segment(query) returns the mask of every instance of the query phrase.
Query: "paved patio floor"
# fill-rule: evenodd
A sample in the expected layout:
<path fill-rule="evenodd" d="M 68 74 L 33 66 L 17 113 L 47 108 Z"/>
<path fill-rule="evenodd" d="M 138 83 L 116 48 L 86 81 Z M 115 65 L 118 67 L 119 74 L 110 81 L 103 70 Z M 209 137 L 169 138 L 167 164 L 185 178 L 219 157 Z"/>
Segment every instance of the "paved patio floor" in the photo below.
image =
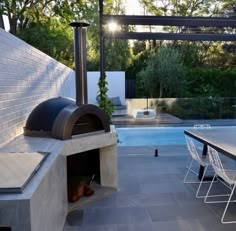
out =
<path fill-rule="evenodd" d="M 154 157 L 154 152 L 156 147 L 118 147 L 118 162 L 119 182 L 118 191 L 103 199 L 92 203 L 72 212 L 68 216 L 64 231 L 158 231 L 230 231 L 236 230 L 236 224 L 224 225 L 220 223 L 220 218 L 225 204 L 204 204 L 203 200 L 195 198 L 197 184 L 183 184 L 182 180 L 186 170 L 185 166 L 188 154 L 185 146 L 158 146 L 159 157 Z M 236 206 L 230 208 L 229 217 L 236 216 Z"/>

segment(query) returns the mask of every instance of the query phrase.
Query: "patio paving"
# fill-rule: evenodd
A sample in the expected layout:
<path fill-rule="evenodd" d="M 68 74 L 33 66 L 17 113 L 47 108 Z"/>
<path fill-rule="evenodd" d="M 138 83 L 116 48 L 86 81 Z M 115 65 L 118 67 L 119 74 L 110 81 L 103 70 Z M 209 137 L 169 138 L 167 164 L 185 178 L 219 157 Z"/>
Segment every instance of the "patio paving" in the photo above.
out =
<path fill-rule="evenodd" d="M 158 147 L 159 153 L 159 157 L 154 157 L 155 147 L 151 146 L 147 147 L 118 147 L 118 162 L 119 182 L 118 191 L 107 197 L 95 202 L 82 207 L 68 214 L 67 221 L 63 231 L 152 231 L 156 230 L 169 231 L 232 231 L 236 229 L 236 224 L 230 224 L 224 225 L 220 223 L 220 216 L 223 212 L 224 204 L 204 204 L 203 200 L 195 198 L 197 184 L 183 184 L 182 180 L 186 170 L 185 166 L 188 155 L 189 155 L 185 146 L 180 145 L 176 146 L 162 146 Z M 229 211 L 236 215 L 236 211 Z"/>

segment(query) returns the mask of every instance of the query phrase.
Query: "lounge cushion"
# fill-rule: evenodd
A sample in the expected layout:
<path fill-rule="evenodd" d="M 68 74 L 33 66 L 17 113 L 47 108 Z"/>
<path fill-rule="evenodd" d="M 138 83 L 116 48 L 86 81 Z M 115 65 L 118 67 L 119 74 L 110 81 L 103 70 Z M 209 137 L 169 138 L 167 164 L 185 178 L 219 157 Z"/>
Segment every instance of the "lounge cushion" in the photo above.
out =
<path fill-rule="evenodd" d="M 112 101 L 113 106 L 121 106 L 122 105 L 121 102 L 120 97 L 112 97 L 111 99 L 110 97 L 111 103 Z"/>
<path fill-rule="evenodd" d="M 118 105 L 120 106 L 115 106 L 115 110 L 123 110 L 127 108 L 127 106 L 125 105 Z"/>

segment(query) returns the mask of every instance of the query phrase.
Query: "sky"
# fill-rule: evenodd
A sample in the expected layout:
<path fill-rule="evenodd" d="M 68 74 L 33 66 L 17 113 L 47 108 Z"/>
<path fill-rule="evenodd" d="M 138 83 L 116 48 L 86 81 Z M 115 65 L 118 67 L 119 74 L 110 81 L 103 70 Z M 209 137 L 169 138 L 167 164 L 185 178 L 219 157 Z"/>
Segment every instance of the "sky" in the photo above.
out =
<path fill-rule="evenodd" d="M 133 15 L 143 14 L 143 9 L 142 9 L 138 0 L 126 0 L 126 14 Z"/>
<path fill-rule="evenodd" d="M 137 14 L 135 15 L 141 14 L 141 15 L 143 14 L 143 10 L 140 5 L 139 0 L 126 0 L 126 14 L 130 15 L 134 15 Z M 6 16 L 2 16 L 4 17 L 4 22 L 6 31 L 10 30 L 9 29 L 9 24 Z"/>

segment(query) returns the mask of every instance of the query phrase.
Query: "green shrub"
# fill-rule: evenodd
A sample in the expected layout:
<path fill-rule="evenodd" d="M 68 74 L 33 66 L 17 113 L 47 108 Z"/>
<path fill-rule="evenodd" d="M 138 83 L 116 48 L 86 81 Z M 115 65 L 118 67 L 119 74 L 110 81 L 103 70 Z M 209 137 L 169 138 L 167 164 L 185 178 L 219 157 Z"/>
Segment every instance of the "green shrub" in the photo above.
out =
<path fill-rule="evenodd" d="M 176 116 L 182 119 L 210 119 L 231 118 L 235 118 L 236 114 L 235 110 L 236 110 L 232 105 L 234 105 L 235 99 L 236 98 L 181 98 L 176 100 L 174 104 L 170 107 L 167 107 L 167 112 Z"/>
<path fill-rule="evenodd" d="M 210 97 L 208 96 L 217 97 L 234 97 L 236 92 L 235 90 L 236 84 L 236 69 L 231 69 L 223 70 L 216 68 L 201 68 L 197 67 L 199 68 L 187 68 L 186 71 L 185 79 L 186 83 L 186 87 L 185 96 L 188 97 Z"/>

